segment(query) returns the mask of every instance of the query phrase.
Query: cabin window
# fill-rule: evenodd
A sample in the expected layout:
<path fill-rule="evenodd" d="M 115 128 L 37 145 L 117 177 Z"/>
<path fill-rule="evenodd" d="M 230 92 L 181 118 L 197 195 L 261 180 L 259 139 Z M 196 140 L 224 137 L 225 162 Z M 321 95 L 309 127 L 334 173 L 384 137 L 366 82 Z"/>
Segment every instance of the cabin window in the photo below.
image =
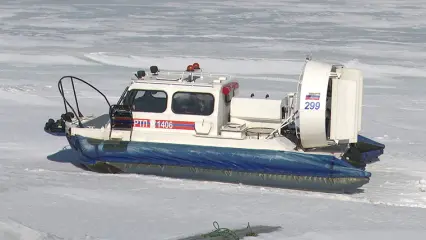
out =
<path fill-rule="evenodd" d="M 172 102 L 172 110 L 175 114 L 179 114 L 200 115 L 207 116 L 212 114 L 214 110 L 214 97 L 212 94 L 208 93 L 184 92 L 177 92 L 173 95 Z"/>
<path fill-rule="evenodd" d="M 163 113 L 167 108 L 167 93 L 163 91 L 159 90 L 131 90 L 126 97 L 125 104 L 128 104 L 132 106 L 132 111 L 137 112 L 142 112 Z"/>

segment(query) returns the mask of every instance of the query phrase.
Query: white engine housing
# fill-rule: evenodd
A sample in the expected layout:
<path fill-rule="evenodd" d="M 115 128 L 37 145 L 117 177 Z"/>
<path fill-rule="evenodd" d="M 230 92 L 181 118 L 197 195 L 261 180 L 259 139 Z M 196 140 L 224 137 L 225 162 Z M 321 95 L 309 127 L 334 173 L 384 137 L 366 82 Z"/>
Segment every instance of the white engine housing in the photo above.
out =
<path fill-rule="evenodd" d="M 362 74 L 359 70 L 346 68 L 340 65 L 333 65 L 325 63 L 313 61 L 307 61 L 301 76 L 297 94 L 296 109 L 298 113 L 296 120 L 296 127 L 299 131 L 300 135 L 301 145 L 305 148 L 323 147 L 330 145 L 331 141 L 337 143 L 343 142 L 350 143 L 357 142 L 358 134 L 361 129 L 362 105 L 363 83 L 363 78 Z"/>
<path fill-rule="evenodd" d="M 253 127 L 268 128 L 273 128 L 275 129 L 280 127 L 282 120 L 283 114 L 282 110 L 285 105 L 284 100 L 261 99 L 253 98 L 234 97 L 231 102 L 230 118 L 230 122 L 235 123 L 242 124 L 246 124 L 249 128 Z"/>

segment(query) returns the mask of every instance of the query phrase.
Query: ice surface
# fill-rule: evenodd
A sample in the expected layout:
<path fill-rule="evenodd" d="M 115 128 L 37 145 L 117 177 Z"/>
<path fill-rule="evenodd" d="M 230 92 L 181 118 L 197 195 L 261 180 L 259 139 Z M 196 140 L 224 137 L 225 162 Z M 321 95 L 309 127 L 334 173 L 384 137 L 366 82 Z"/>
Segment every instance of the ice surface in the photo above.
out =
<path fill-rule="evenodd" d="M 282 230 L 251 239 L 423 239 L 426 233 L 426 200 L 425 119 L 426 97 L 425 93 L 426 21 L 426 5 L 420 0 L 336 1 L 251 1 L 247 0 L 221 1 L 198 0 L 154 1 L 78 0 L 68 4 L 50 0 L 20 0 L 0 2 L 0 131 L 0 239 L 177 239 L 213 230 L 212 221 L 218 221 L 221 227 L 240 228 L 248 224 L 281 226 Z M 181 70 L 197 60 L 207 71 L 236 74 L 241 80 L 242 93 L 270 94 L 272 98 L 280 98 L 287 92 L 294 92 L 305 54 L 313 53 L 313 58 L 360 68 L 365 75 L 363 134 L 387 145 L 380 162 L 367 167 L 373 175 L 370 183 L 359 193 L 351 195 L 328 194 L 131 175 L 110 176 L 87 172 L 71 164 L 75 156 L 68 150 L 60 151 L 68 144 L 64 138 L 44 134 L 43 127 L 48 118 L 58 118 L 64 109 L 57 89 L 57 80 L 64 75 L 76 75 L 91 82 L 115 101 L 129 81 L 131 72 L 154 64 L 165 70 Z M 101 97 L 87 87 L 77 85 L 83 114 L 101 114 L 108 110 Z"/>

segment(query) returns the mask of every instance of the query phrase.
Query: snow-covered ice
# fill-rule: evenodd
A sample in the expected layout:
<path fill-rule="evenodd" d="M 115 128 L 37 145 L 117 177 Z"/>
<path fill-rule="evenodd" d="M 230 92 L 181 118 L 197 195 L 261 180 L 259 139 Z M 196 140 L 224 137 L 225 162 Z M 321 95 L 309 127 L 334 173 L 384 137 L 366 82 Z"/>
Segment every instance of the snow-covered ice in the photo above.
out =
<path fill-rule="evenodd" d="M 320 0 L 285 1 L 273 0 L 264 2 L 245 0 L 223 1 L 183 0 L 177 1 L 119 0 L 79 0 L 67 3 L 51 0 L 4 0 L 0 5 L 0 239 L 177 239 L 214 230 L 212 223 L 217 220 L 221 227 L 240 228 L 248 224 L 282 226 L 281 230 L 251 239 L 402 239 L 424 239 L 426 232 L 426 166 L 425 151 L 426 68 L 424 64 L 426 57 L 426 4 L 419 0 L 334 1 Z M 311 53 L 313 58 L 360 68 L 365 74 L 363 133 L 387 145 L 380 162 L 367 167 L 374 174 L 361 193 L 350 195 L 329 194 L 132 175 L 102 175 L 85 171 L 72 165 L 73 154 L 63 149 L 67 144 L 66 139 L 45 134 L 43 127 L 48 118 L 58 118 L 64 109 L 57 88 L 57 80 L 64 75 L 75 75 L 89 81 L 107 94 L 112 101 L 117 99 L 128 82 L 132 71 L 155 65 L 164 70 L 180 70 L 195 61 L 211 72 L 229 72 L 240 76 L 243 93 L 267 92 L 274 98 L 296 90 L 296 80 L 301 70 L 305 55 Z M 78 85 L 83 114 L 107 112 L 107 106 L 99 95 L 85 86 Z"/>

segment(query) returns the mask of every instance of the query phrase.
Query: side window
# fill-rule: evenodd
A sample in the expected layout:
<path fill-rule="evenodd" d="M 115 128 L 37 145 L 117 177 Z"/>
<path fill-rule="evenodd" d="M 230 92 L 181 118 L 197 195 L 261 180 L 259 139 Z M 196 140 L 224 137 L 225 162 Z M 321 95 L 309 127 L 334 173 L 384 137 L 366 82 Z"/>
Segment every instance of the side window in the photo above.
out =
<path fill-rule="evenodd" d="M 173 96 L 172 101 L 172 110 L 175 114 L 179 114 L 200 115 L 207 116 L 212 114 L 214 110 L 214 97 L 212 94 L 208 93 L 181 92 L 176 92 Z"/>
<path fill-rule="evenodd" d="M 167 93 L 163 91 L 157 90 L 131 90 L 127 96 L 124 102 L 132 106 L 132 111 L 137 112 L 145 112 L 160 113 L 164 112 L 167 108 Z"/>

